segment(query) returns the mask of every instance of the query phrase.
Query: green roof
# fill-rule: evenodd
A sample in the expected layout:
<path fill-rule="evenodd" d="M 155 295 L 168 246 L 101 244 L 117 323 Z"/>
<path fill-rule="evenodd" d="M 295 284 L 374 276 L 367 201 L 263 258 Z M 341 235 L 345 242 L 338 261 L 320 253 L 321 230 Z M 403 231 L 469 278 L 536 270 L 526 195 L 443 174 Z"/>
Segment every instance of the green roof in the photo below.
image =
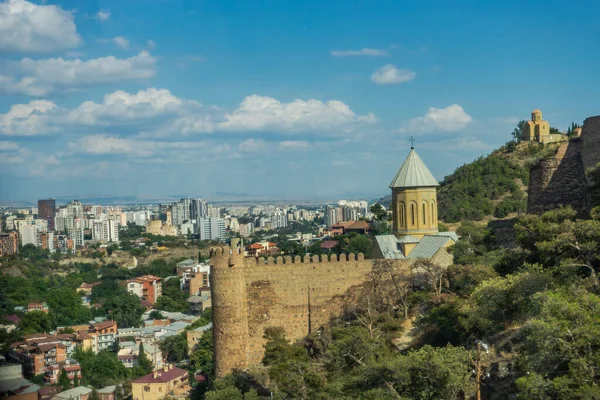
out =
<path fill-rule="evenodd" d="M 412 148 L 406 159 L 394 178 L 389 187 L 394 188 L 421 187 L 432 187 L 439 186 L 437 181 L 414 150 Z"/>

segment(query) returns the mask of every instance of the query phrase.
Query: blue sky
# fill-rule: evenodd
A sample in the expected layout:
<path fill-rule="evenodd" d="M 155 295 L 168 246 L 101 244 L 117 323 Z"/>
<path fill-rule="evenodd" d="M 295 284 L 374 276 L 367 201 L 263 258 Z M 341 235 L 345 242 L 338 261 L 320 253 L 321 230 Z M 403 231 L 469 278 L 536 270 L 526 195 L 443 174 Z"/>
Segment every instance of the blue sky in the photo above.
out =
<path fill-rule="evenodd" d="M 42 197 L 137 196 L 141 199 L 177 194 L 219 198 L 219 192 L 278 198 L 342 197 L 357 194 L 374 197 L 388 193 L 388 185 L 409 151 L 408 137 L 415 136 L 417 151 L 438 179 L 507 141 L 517 121 L 528 118 L 533 108 L 540 108 L 551 125 L 561 129 L 598 113 L 600 54 L 600 4 L 596 1 L 458 1 L 193 1 L 161 0 L 28 2 L 23 0 L 0 1 L 0 201 L 34 200 Z"/>

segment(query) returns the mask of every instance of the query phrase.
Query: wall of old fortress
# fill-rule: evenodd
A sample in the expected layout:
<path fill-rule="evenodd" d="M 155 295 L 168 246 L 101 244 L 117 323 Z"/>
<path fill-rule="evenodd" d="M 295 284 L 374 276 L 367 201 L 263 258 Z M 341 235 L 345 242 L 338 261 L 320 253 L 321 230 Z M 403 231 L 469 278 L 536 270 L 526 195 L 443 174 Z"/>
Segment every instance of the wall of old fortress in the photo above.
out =
<path fill-rule="evenodd" d="M 264 353 L 264 329 L 270 327 L 281 327 L 285 329 L 287 338 L 291 340 L 299 339 L 327 324 L 330 319 L 341 315 L 346 305 L 354 303 L 364 284 L 373 278 L 372 274 L 378 260 L 365 260 L 362 254 L 327 258 L 312 257 L 283 257 L 264 259 L 246 258 L 237 251 L 226 248 L 211 249 L 211 282 L 216 375 L 220 377 L 235 369 L 242 369 L 261 363 Z M 430 261 L 445 267 L 452 262 L 452 255 L 443 247 Z M 415 260 L 396 260 L 393 267 L 410 269 Z"/>
<path fill-rule="evenodd" d="M 551 156 L 542 160 L 536 165 L 531 168 L 528 195 L 528 212 L 540 214 L 546 211 L 569 205 L 578 211 L 580 216 L 586 216 L 592 206 L 587 187 L 589 183 L 586 179 L 585 171 L 596 166 L 600 163 L 600 116 L 596 116 L 585 119 L 583 127 L 581 137 L 560 144 L 555 153 Z"/>

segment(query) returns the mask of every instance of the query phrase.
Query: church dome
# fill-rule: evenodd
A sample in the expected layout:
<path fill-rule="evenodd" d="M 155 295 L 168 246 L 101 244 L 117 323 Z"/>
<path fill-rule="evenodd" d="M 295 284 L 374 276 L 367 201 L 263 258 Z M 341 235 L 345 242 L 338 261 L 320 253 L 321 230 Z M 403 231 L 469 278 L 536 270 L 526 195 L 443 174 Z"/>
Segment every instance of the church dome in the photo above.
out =
<path fill-rule="evenodd" d="M 437 181 L 414 150 L 412 148 L 409 154 L 394 178 L 389 187 L 392 188 L 427 187 L 434 187 L 439 186 Z"/>

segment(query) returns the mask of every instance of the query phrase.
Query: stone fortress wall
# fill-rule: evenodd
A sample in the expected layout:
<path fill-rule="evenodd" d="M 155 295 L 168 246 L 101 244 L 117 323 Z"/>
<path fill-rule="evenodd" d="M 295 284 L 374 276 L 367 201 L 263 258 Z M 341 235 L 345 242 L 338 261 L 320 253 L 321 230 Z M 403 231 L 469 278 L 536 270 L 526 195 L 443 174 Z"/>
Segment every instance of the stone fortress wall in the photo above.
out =
<path fill-rule="evenodd" d="M 376 260 L 364 259 L 363 254 L 344 256 L 331 255 L 331 261 L 326 257 L 281 257 L 264 259 L 244 258 L 243 250 L 225 247 L 211 249 L 211 280 L 216 377 L 221 377 L 235 369 L 244 369 L 262 362 L 265 342 L 263 338 L 265 327 L 284 327 L 288 339 L 297 340 L 318 329 L 332 318 L 342 314 L 346 304 L 354 301 L 364 283 L 371 279 Z M 446 266 L 452 263 L 452 254 L 442 247 L 431 260 L 434 264 Z M 405 267 L 409 269 L 416 260 L 393 260 L 397 267 Z"/>
<path fill-rule="evenodd" d="M 597 166 L 600 161 L 600 115 L 585 119 L 581 136 L 560 144 L 555 154 L 542 160 L 530 169 L 530 175 L 528 195 L 528 213 L 534 213 L 539 214 L 563 206 L 569 205 L 578 211 L 580 216 L 588 215 L 591 205 L 587 190 L 587 183 L 585 173 L 587 169 Z"/>
<path fill-rule="evenodd" d="M 303 257 L 269 258 L 266 264 L 254 258 L 244 258 L 239 249 L 231 250 L 227 247 L 211 249 L 211 278 L 216 374 L 219 378 L 235 368 L 243 369 L 261 363 L 264 352 L 264 329 L 271 326 L 283 327 L 289 339 L 294 340 L 302 337 L 324 324 L 333 316 L 339 315 L 343 307 L 343 296 L 353 287 L 359 286 L 367 280 L 373 267 L 373 261 L 364 259 L 363 255 L 335 258 L 329 262 L 326 257 Z"/>

